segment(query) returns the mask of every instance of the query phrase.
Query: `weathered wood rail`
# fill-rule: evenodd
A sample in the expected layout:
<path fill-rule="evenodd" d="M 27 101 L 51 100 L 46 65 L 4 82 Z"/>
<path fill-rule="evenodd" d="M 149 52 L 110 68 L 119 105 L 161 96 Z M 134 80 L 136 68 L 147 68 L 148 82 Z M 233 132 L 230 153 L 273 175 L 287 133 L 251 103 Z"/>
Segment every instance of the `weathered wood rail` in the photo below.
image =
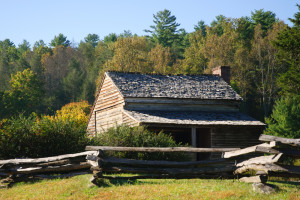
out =
<path fill-rule="evenodd" d="M 225 158 L 234 158 L 238 161 L 240 156 L 245 154 L 254 153 L 264 153 L 270 155 L 266 155 L 252 158 L 248 160 L 241 161 L 236 164 L 237 169 L 233 173 L 240 176 L 245 176 L 240 179 L 240 181 L 254 183 L 264 184 L 268 181 L 268 177 L 289 177 L 300 178 L 300 166 L 292 166 L 293 159 L 300 157 L 300 139 L 291 139 L 273 136 L 265 135 L 261 135 L 259 139 L 261 141 L 266 141 L 270 142 L 268 147 L 267 145 L 260 145 L 230 152 L 225 152 L 224 155 Z M 251 173 L 256 175 L 248 177 L 247 174 Z M 263 187 L 267 187 L 266 185 Z M 260 149 L 263 148 L 263 150 Z"/>
<path fill-rule="evenodd" d="M 69 177 L 74 175 L 83 174 L 82 170 L 86 170 L 90 169 L 91 165 L 86 161 L 86 156 L 91 155 L 97 151 L 87 151 L 83 152 L 74 154 L 69 154 L 50 157 L 42 158 L 18 159 L 0 160 L 0 178 L 4 178 L 0 182 L 0 187 L 7 187 L 15 182 L 22 181 L 35 178 L 41 179 L 46 178 Z M 63 174 L 58 176 L 52 176 L 49 174 Z M 81 171 L 80 173 L 77 171 Z"/>
<path fill-rule="evenodd" d="M 234 177 L 233 172 L 236 168 L 232 159 L 224 159 L 224 158 L 213 160 L 189 161 L 178 162 L 174 161 L 141 160 L 115 158 L 107 156 L 105 152 L 108 151 L 118 151 L 141 152 L 177 152 L 196 153 L 219 152 L 227 152 L 235 150 L 239 150 L 239 148 L 200 148 L 178 147 L 161 148 L 149 147 L 118 147 L 96 146 L 87 146 L 85 150 L 98 150 L 97 154 L 87 156 L 88 162 L 92 165 L 91 169 L 93 172 L 92 183 L 97 184 L 97 181 L 102 178 L 113 179 L 134 179 L 157 178 L 157 179 L 164 178 L 207 178 Z M 132 176 L 125 177 L 117 176 L 111 176 L 112 174 L 123 173 L 139 174 Z"/>
<path fill-rule="evenodd" d="M 299 139 L 290 139 L 277 137 L 273 136 L 261 135 L 259 140 L 265 142 L 261 144 L 242 149 L 236 148 L 200 148 L 178 147 L 163 148 L 145 147 L 119 147 L 97 146 L 87 146 L 85 150 L 94 150 L 98 153 L 87 156 L 87 160 L 92 166 L 93 176 L 91 180 L 96 185 L 98 180 L 103 178 L 110 179 L 132 179 L 155 178 L 214 178 L 221 177 L 225 178 L 241 176 L 240 180 L 246 182 L 255 182 L 266 183 L 269 176 L 296 177 L 300 177 L 300 166 L 286 165 L 286 158 L 300 158 L 300 153 L 299 149 L 300 145 Z M 145 160 L 124 159 L 106 156 L 106 151 L 152 152 L 183 152 L 196 153 L 219 152 L 223 152 L 223 158 L 219 159 L 182 162 Z M 139 174 L 131 176 L 122 176 L 110 175 L 120 173 Z M 254 171 L 257 176 L 249 176 L 249 171 Z M 257 156 L 260 152 L 264 156 Z"/>

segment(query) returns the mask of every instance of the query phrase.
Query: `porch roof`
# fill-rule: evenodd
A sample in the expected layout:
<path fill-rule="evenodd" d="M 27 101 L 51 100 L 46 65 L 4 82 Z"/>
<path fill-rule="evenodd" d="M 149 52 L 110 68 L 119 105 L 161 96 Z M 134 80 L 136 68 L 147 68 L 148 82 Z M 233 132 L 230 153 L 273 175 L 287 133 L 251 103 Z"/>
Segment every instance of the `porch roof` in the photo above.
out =
<path fill-rule="evenodd" d="M 238 112 L 215 112 L 193 111 L 144 111 L 124 110 L 125 114 L 126 113 L 139 122 L 143 124 L 165 124 L 188 125 L 248 125 L 261 126 L 265 126 L 265 124 L 245 114 Z"/>

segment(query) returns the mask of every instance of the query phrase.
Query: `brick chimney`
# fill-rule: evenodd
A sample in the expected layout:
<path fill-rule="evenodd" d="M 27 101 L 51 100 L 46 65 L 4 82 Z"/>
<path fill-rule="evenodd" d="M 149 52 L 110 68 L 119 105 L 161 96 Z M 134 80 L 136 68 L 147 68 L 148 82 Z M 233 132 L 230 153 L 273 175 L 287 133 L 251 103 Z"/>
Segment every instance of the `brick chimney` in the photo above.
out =
<path fill-rule="evenodd" d="M 229 84 L 230 84 L 230 66 L 219 66 L 212 69 L 212 74 L 221 76 L 225 81 L 226 82 Z"/>

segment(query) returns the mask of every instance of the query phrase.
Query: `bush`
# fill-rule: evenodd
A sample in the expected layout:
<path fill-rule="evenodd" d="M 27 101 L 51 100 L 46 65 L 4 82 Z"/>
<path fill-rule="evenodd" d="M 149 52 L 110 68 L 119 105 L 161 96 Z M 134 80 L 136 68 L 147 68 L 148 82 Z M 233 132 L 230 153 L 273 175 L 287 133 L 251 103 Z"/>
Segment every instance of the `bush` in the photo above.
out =
<path fill-rule="evenodd" d="M 21 115 L 20 116 L 0 121 L 0 158 L 2 159 L 22 157 L 45 157 L 77 152 L 84 151 L 86 145 L 88 144 L 89 140 L 86 133 L 86 123 L 88 116 L 86 111 L 89 106 L 86 102 L 80 102 L 68 104 L 58 111 L 55 116 L 43 116 L 39 118 L 34 113 L 28 117 Z"/>
<path fill-rule="evenodd" d="M 146 129 L 144 126 L 130 127 L 126 125 L 121 125 L 114 128 L 109 128 L 106 132 L 96 135 L 92 140 L 93 145 L 108 146 L 136 147 L 178 147 L 182 144 L 177 144 L 170 135 L 164 134 L 163 132 L 157 133 L 153 133 Z M 184 153 L 165 153 L 157 152 L 153 153 L 141 152 L 111 152 L 110 155 L 116 157 L 132 159 L 151 160 L 184 160 Z"/>

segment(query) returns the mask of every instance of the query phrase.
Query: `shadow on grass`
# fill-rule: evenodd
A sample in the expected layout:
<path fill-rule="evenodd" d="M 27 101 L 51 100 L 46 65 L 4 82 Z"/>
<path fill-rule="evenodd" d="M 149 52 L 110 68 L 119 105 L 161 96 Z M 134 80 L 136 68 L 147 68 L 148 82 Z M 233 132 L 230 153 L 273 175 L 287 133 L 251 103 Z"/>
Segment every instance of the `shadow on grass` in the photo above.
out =
<path fill-rule="evenodd" d="M 300 188 L 300 182 L 298 181 L 289 181 L 275 180 L 271 180 L 267 182 L 276 183 L 274 184 L 279 183 L 289 185 L 299 186 Z"/>
<path fill-rule="evenodd" d="M 136 180 L 117 179 L 119 178 L 111 179 L 103 178 L 99 178 L 95 183 L 96 186 L 101 187 L 110 187 L 114 186 L 131 185 L 135 185 L 141 182 L 138 181 Z"/>

